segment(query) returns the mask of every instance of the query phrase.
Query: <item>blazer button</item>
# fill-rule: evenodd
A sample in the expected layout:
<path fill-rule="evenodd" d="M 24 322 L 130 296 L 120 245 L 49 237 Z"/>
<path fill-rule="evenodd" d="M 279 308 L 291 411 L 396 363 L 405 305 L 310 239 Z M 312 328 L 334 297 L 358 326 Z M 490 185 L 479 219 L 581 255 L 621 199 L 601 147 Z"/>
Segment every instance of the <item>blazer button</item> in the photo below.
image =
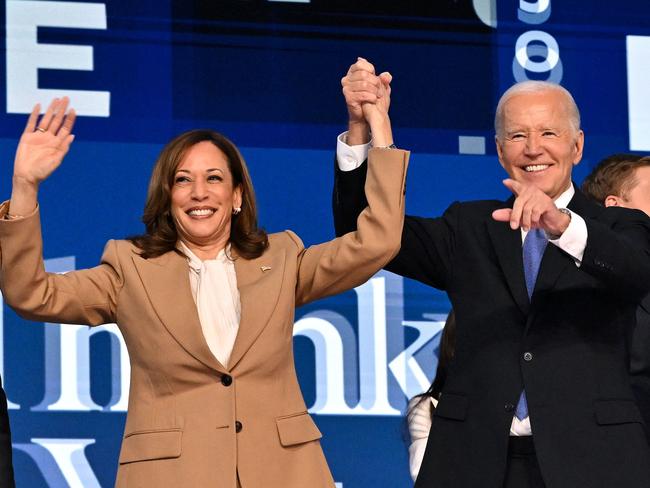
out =
<path fill-rule="evenodd" d="M 513 412 L 515 409 L 515 405 L 510 403 L 506 403 L 504 406 L 504 410 L 507 412 Z"/>
<path fill-rule="evenodd" d="M 523 356 L 523 359 L 527 362 L 528 362 L 532 361 L 533 357 L 533 354 L 530 352 L 525 352 Z"/>
<path fill-rule="evenodd" d="M 233 380 L 232 376 L 228 375 L 229 374 L 225 374 L 221 376 L 221 383 L 225 386 L 227 387 L 231 385 Z"/>
<path fill-rule="evenodd" d="M 235 429 L 237 433 L 241 432 L 241 431 L 243 428 L 243 426 L 241 422 L 240 421 L 236 421 L 235 424 Z"/>

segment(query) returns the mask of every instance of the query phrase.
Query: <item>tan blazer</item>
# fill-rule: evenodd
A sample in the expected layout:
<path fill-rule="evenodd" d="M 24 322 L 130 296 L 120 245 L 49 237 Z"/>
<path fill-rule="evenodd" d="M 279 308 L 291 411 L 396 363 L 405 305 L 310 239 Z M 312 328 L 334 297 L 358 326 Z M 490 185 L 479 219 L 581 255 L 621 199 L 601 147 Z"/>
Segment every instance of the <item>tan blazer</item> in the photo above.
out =
<path fill-rule="evenodd" d="M 203 337 L 196 307 L 191 294 L 187 259 L 173 252 L 148 260 L 140 257 L 136 248 L 127 241 L 108 241 L 100 266 L 63 275 L 45 273 L 43 265 L 39 213 L 17 220 L 0 220 L 1 286 L 6 302 L 24 318 L 37 321 L 96 325 L 117 322 L 128 348 L 132 368 L 129 407 L 119 461 L 116 487 L 194 487 L 236 488 L 238 476 L 244 488 L 309 488 L 332 487 L 334 483 L 320 446 L 321 434 L 306 409 L 295 373 L 292 344 L 295 307 L 360 285 L 388 262 L 399 250 L 404 210 L 404 185 L 409 153 L 401 150 L 371 150 L 366 190 L 369 206 L 359 218 L 359 231 L 307 249 L 291 230 L 271 235 L 269 248 L 259 259 L 234 258 L 242 309 L 240 326 L 228 368 L 220 364 L 211 353 Z M 7 212 L 6 202 L 0 209 L 0 218 Z"/>

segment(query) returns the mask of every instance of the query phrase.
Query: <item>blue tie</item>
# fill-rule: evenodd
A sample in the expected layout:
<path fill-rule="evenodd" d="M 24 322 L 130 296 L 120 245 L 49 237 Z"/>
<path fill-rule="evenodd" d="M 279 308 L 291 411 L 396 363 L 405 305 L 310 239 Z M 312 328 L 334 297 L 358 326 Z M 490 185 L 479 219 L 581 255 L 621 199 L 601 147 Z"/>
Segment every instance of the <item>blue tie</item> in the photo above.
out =
<path fill-rule="evenodd" d="M 548 242 L 546 234 L 542 229 L 531 229 L 527 234 L 523 246 L 523 262 L 526 286 L 529 298 L 531 298 L 533 293 L 540 265 L 544 251 Z M 518 403 L 515 410 L 515 417 L 521 421 L 528 416 L 528 410 L 525 390 L 522 390 Z"/>

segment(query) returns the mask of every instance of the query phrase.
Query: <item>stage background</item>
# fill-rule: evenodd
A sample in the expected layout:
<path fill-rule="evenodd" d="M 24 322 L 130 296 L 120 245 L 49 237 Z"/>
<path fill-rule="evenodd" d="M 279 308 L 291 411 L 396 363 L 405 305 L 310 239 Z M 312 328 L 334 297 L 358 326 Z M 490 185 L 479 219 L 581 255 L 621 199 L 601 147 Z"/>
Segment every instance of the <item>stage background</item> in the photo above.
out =
<path fill-rule="evenodd" d="M 614 152 L 650 151 L 650 12 L 646 0 L 602 1 L 538 1 L 440 0 L 421 7 L 386 1 L 264 1 L 260 0 L 59 2 L 11 0 L 2 2 L 0 22 L 4 39 L 0 75 L 5 84 L 0 97 L 0 195 L 9 198 L 13 153 L 31 105 L 68 93 L 80 112 L 74 145 L 64 163 L 41 188 L 40 201 L 48 269 L 59 272 L 96 265 L 106 241 L 142 232 L 140 217 L 152 164 L 164 143 L 183 130 L 205 126 L 225 133 L 240 147 L 250 167 L 259 202 L 261 224 L 270 232 L 291 228 L 309 245 L 333 238 L 331 211 L 332 166 L 336 136 L 345 129 L 346 113 L 339 80 L 358 55 L 393 73 L 392 116 L 396 145 L 413 151 L 408 179 L 407 212 L 437 216 L 454 200 L 507 197 L 493 143 L 493 112 L 500 93 L 517 79 L 553 79 L 571 89 L 581 110 L 586 137 L 585 157 L 574 173 L 579 183 L 601 157 Z M 435 371 L 439 334 L 450 305 L 444 294 L 383 271 L 360 289 L 298 309 L 295 348 L 299 377 L 308 406 L 324 435 L 322 443 L 336 481 L 345 488 L 410 486 L 403 416 L 407 398 L 426 388 Z M 9 400 L 18 487 L 108 487 L 113 485 L 128 393 L 128 358 L 114 325 L 97 329 L 25 322 L 5 306 L 0 317 L 0 369 Z"/>

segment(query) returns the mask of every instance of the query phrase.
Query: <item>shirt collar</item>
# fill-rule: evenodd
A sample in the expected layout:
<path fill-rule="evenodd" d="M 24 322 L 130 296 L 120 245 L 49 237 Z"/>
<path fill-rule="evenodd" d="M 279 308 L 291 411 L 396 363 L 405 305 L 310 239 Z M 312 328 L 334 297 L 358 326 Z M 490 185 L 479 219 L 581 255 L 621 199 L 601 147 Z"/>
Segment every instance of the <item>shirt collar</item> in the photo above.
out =
<path fill-rule="evenodd" d="M 566 208 L 571 200 L 575 194 L 575 190 L 573 184 L 571 183 L 568 189 L 563 192 L 554 202 L 557 208 Z"/>
<path fill-rule="evenodd" d="M 181 250 L 189 260 L 189 265 L 192 270 L 199 272 L 203 268 L 204 261 L 197 257 L 190 249 L 186 244 L 179 240 L 179 246 Z M 226 247 L 219 252 L 216 258 L 207 260 L 205 262 L 217 262 L 225 263 L 231 261 L 228 257 L 230 254 L 230 250 L 231 246 L 230 242 Z"/>

